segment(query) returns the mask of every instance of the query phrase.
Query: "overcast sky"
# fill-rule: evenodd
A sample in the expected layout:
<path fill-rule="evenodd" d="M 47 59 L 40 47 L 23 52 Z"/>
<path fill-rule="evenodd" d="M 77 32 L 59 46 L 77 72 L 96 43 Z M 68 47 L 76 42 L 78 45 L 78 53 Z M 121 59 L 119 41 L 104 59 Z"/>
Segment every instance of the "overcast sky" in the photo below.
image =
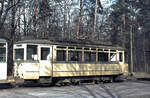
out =
<path fill-rule="evenodd" d="M 109 7 L 115 0 L 101 0 L 102 5 L 105 7 Z"/>

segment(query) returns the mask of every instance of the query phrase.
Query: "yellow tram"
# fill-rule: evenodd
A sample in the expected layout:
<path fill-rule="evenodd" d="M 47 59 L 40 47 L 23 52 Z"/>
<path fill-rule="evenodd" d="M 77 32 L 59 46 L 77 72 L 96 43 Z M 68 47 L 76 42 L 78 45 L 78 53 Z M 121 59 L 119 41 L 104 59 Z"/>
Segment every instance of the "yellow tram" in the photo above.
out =
<path fill-rule="evenodd" d="M 109 45 L 105 45 L 95 44 L 94 43 L 90 44 L 70 43 L 54 42 L 46 40 L 27 40 L 23 41 L 20 41 L 15 44 L 14 45 L 14 57 L 15 65 L 14 70 L 15 68 L 14 75 L 17 79 L 18 78 L 28 81 L 29 80 L 34 80 L 45 81 L 50 83 L 55 82 L 59 80 L 69 80 L 70 82 L 78 80 L 87 79 L 92 79 L 100 81 L 101 79 L 105 79 L 106 78 L 111 80 L 116 78 L 117 76 L 124 75 L 128 75 L 128 64 L 125 63 L 125 49 L 122 48 Z"/>

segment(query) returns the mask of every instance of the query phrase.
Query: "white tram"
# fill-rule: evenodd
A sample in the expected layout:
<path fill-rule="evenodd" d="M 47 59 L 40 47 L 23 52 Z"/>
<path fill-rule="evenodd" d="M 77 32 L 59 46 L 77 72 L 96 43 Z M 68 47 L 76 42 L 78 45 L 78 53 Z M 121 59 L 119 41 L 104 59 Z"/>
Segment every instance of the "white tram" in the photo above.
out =
<path fill-rule="evenodd" d="M 15 69 L 14 76 L 20 79 L 27 80 L 45 80 L 48 82 L 52 82 L 59 79 L 63 80 L 67 79 L 71 81 L 73 81 L 77 79 L 87 78 L 98 79 L 96 80 L 104 79 L 104 77 L 106 77 L 110 79 L 115 79 L 117 76 L 122 75 L 127 75 L 128 73 L 128 64 L 125 63 L 125 51 L 123 48 L 119 47 L 115 47 L 107 45 L 102 45 L 94 44 L 88 45 L 90 44 L 61 43 L 53 42 L 46 40 L 24 40 L 26 41 L 21 41 L 16 43 L 14 46 L 14 53 Z"/>
<path fill-rule="evenodd" d="M 4 80 L 7 80 L 7 41 L 5 39 L 1 38 L 0 39 L 0 82 Z"/>

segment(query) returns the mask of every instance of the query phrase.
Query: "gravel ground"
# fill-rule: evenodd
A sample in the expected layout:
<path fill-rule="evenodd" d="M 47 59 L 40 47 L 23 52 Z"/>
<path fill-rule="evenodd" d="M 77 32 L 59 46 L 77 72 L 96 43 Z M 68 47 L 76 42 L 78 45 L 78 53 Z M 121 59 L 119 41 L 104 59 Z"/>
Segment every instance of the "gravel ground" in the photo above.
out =
<path fill-rule="evenodd" d="M 150 81 L 148 82 L 126 81 L 126 82 L 111 83 L 99 84 L 85 84 L 76 86 L 72 86 L 52 87 L 44 87 L 36 85 L 23 86 L 19 87 L 12 87 L 5 85 L 0 84 L 0 98 L 150 98 Z"/>

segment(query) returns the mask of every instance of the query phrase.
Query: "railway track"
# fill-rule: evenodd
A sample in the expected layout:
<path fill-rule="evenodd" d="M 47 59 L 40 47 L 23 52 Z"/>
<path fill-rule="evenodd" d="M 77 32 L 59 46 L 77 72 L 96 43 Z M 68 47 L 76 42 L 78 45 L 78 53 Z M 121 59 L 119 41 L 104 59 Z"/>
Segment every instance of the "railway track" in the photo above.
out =
<path fill-rule="evenodd" d="M 114 82 L 110 83 L 112 82 L 96 82 L 96 84 L 93 80 L 93 82 L 87 82 L 89 83 L 85 82 L 87 83 L 79 82 L 79 83 L 75 85 L 76 84 L 66 83 L 62 83 L 55 85 L 51 86 L 53 85 L 46 84 L 44 85 L 40 83 L 31 83 L 33 82 L 29 83 L 20 83 L 12 84 L 14 83 L 10 84 L 9 83 L 1 84 L 0 90 L 1 89 L 5 89 L 9 88 L 7 89 L 12 88 L 18 88 L 22 87 L 20 88 L 25 87 L 62 87 L 66 86 L 64 87 L 70 86 L 74 86 L 89 85 L 99 85 L 105 87 L 106 85 L 106 89 L 108 87 L 114 86 L 115 84 L 119 85 L 123 85 L 125 83 L 126 84 L 130 83 L 128 84 L 133 83 L 139 83 L 146 84 L 150 84 L 150 80 L 148 79 L 126 79 L 128 80 Z"/>

